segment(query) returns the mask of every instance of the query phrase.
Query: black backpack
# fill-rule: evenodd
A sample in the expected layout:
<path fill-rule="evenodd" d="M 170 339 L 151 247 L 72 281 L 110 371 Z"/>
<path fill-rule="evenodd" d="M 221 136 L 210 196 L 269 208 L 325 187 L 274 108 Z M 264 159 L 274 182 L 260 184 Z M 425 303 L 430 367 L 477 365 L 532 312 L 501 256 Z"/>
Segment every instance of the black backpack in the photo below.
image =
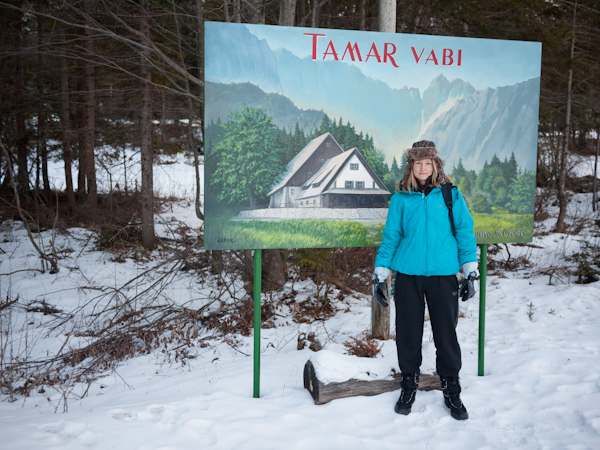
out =
<path fill-rule="evenodd" d="M 452 208 L 453 204 L 452 195 L 452 188 L 454 187 L 452 183 L 447 182 L 441 186 L 443 196 L 444 200 L 449 212 L 449 218 L 451 226 L 453 237 L 456 234 L 453 216 Z"/>

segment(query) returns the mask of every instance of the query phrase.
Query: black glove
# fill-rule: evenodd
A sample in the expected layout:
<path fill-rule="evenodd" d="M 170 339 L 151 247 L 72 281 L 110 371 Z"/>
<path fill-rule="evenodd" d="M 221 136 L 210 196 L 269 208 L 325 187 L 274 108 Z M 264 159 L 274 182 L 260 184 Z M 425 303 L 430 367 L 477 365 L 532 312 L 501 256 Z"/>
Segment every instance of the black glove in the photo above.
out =
<path fill-rule="evenodd" d="M 474 280 L 478 279 L 477 278 L 477 274 L 475 272 L 471 272 L 463 281 L 460 290 L 459 295 L 462 301 L 466 301 L 474 296 L 475 294 Z"/>
<path fill-rule="evenodd" d="M 388 303 L 387 286 L 384 280 L 380 281 L 377 274 L 373 274 L 372 278 L 373 282 L 372 290 L 372 294 L 376 301 L 383 307 L 388 307 Z"/>

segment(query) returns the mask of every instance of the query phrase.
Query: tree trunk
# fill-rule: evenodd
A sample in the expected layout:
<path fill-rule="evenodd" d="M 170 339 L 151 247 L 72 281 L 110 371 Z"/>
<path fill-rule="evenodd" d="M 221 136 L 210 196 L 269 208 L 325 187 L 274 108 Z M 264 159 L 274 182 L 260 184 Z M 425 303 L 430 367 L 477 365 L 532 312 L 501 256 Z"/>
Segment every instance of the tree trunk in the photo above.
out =
<path fill-rule="evenodd" d="M 65 177 L 67 201 L 70 208 L 73 208 L 75 204 L 72 173 L 71 133 L 70 109 L 69 92 L 68 69 L 65 49 L 64 44 L 60 55 L 61 96 L 61 114 L 62 128 L 63 154 Z M 65 31 L 61 28 L 61 42 L 66 43 Z"/>
<path fill-rule="evenodd" d="M 14 98 L 16 137 L 17 151 L 17 164 L 18 168 L 17 181 L 18 192 L 22 193 L 27 192 L 29 188 L 28 159 L 27 138 L 25 124 L 25 117 L 24 80 L 23 57 L 23 41 L 22 18 L 20 15 L 15 23 L 16 51 L 14 57 L 15 70 L 14 89 Z"/>
<path fill-rule="evenodd" d="M 223 251 L 221 250 L 212 250 L 214 251 L 210 251 L 211 263 L 211 272 L 213 275 L 217 275 L 221 273 L 223 270 Z"/>
<path fill-rule="evenodd" d="M 187 140 L 188 152 L 194 155 L 195 164 L 196 180 L 195 212 L 198 218 L 202 220 L 204 219 L 201 209 L 200 192 L 201 187 L 199 171 L 199 156 L 198 145 L 194 139 L 193 125 L 195 116 L 192 99 L 193 95 L 190 87 L 189 78 L 185 77 L 184 81 L 187 94 L 186 98 L 188 109 Z M 184 55 L 181 43 L 181 37 L 178 17 L 174 2 L 172 2 L 174 16 L 174 20 L 176 25 L 177 39 L 180 63 L 187 73 L 188 69 L 185 62 Z M 200 0 L 197 0 L 198 14 L 202 14 L 202 6 Z M 202 20 L 198 18 L 198 24 L 201 25 L 203 24 Z M 198 31 L 204 31 L 202 26 Z M 199 49 L 201 48 L 199 40 Z M 200 72 L 200 77 L 203 75 Z"/>
<path fill-rule="evenodd" d="M 386 340 L 390 339 L 390 327 L 391 323 L 390 314 L 390 307 L 385 308 L 380 305 L 373 296 L 371 306 L 372 317 L 371 320 L 371 338 L 376 339 Z M 386 281 L 386 285 L 390 305 L 393 300 L 391 296 L 391 281 L 392 277 L 390 276 Z"/>
<path fill-rule="evenodd" d="M 371 396 L 402 389 L 400 384 L 402 375 L 399 373 L 391 373 L 387 379 L 364 380 L 350 379 L 339 382 L 324 382 L 319 380 L 319 376 L 310 360 L 305 365 L 303 375 L 304 387 L 309 391 L 316 405 L 321 405 L 336 399 L 357 396 Z M 438 376 L 427 374 L 421 374 L 418 389 L 424 391 L 437 390 L 441 390 L 441 384 Z"/>
<path fill-rule="evenodd" d="M 50 188 L 48 170 L 47 133 L 45 105 L 44 73 L 43 42 L 44 28 L 41 14 L 38 18 L 38 98 L 38 155 L 41 159 L 41 170 L 44 194 L 46 201 L 50 201 Z"/>
<path fill-rule="evenodd" d="M 359 16 L 359 30 L 366 31 L 367 29 L 367 25 L 366 14 L 367 16 L 366 0 L 359 0 L 359 8 L 358 12 Z"/>
<path fill-rule="evenodd" d="M 279 25 L 284 26 L 294 26 L 295 22 L 296 4 L 297 0 L 282 0 L 280 4 Z"/>
<path fill-rule="evenodd" d="M 152 116 L 151 92 L 150 52 L 146 48 L 145 43 L 141 43 L 145 46 L 140 55 L 141 97 L 141 119 L 141 162 L 142 178 L 141 197 L 142 244 L 147 250 L 155 249 L 154 217 L 153 174 Z M 141 31 L 144 36 L 149 38 L 150 34 L 149 11 L 147 0 L 143 0 L 142 4 L 141 27 Z"/>
<path fill-rule="evenodd" d="M 254 292 L 254 257 L 253 250 L 243 250 L 243 263 L 242 280 L 247 294 L 252 297 Z"/>
<path fill-rule="evenodd" d="M 287 281 L 284 270 L 285 262 L 282 256 L 282 251 L 275 249 L 264 249 L 262 257 L 263 266 L 261 272 L 263 281 L 261 285 L 263 292 L 278 290 L 282 288 Z"/>
<path fill-rule="evenodd" d="M 299 25 L 304 27 L 304 23 L 307 15 L 307 4 L 306 0 L 299 0 L 300 2 L 298 6 Z"/>
<path fill-rule="evenodd" d="M 199 60 L 198 67 L 198 79 L 204 81 L 204 57 L 204 28 L 203 7 L 202 0 L 196 0 L 197 12 L 198 32 L 197 36 L 198 56 Z M 199 165 L 200 167 L 200 161 L 199 154 L 202 147 L 202 152 L 203 154 L 204 142 L 204 135 L 202 135 L 200 144 L 194 149 L 194 156 L 196 185 L 195 208 L 196 215 L 199 219 L 204 220 L 204 216 L 201 209 L 202 204 L 201 195 L 201 182 Z M 204 124 L 204 113 L 203 103 L 201 103 L 199 108 L 200 120 L 200 129 L 203 129 L 202 125 Z M 203 101 L 203 86 L 198 85 L 199 96 Z"/>
<path fill-rule="evenodd" d="M 241 0 L 233 0 L 233 13 L 232 22 L 239 23 L 241 23 Z"/>
<path fill-rule="evenodd" d="M 85 199 L 87 190 L 86 185 L 86 173 L 88 164 L 86 159 L 85 144 L 86 107 L 85 104 L 86 99 L 85 92 L 85 78 L 84 74 L 86 65 L 81 58 L 78 63 L 78 69 L 77 88 L 79 104 L 77 108 L 76 127 L 78 144 L 77 148 L 78 152 L 78 170 L 77 197 L 81 202 Z"/>
<path fill-rule="evenodd" d="M 250 0 L 248 3 L 252 12 L 250 23 L 259 24 L 265 24 L 265 4 L 264 0 Z"/>
<path fill-rule="evenodd" d="M 86 103 L 85 146 L 86 172 L 85 172 L 88 190 L 86 204 L 90 211 L 95 211 L 97 207 L 97 192 L 94 151 L 95 143 L 95 81 L 94 66 L 92 62 L 88 60 L 85 64 L 84 68 L 86 96 Z M 91 28 L 85 28 L 85 45 L 87 57 L 89 60 L 94 53 L 94 44 Z M 87 15 L 93 15 L 92 0 L 86 0 L 84 5 Z M 87 20 L 90 27 L 93 25 Z"/>
<path fill-rule="evenodd" d="M 379 0 L 379 32 L 396 33 L 396 0 Z"/>
<path fill-rule="evenodd" d="M 566 125 L 564 135 L 560 166 L 560 175 L 558 187 L 559 213 L 555 229 L 556 232 L 563 233 L 566 231 L 566 226 L 565 221 L 567 209 L 567 202 L 565 186 L 567 173 L 568 155 L 570 145 L 571 131 L 572 86 L 573 70 L 571 66 L 568 73 L 567 105 L 566 118 Z M 574 6 L 573 21 L 573 31 L 571 45 L 570 64 L 573 64 L 574 58 L 576 23 L 577 1 Z"/>
<path fill-rule="evenodd" d="M 384 308 L 373 298 L 372 303 L 371 336 L 376 339 L 386 340 L 390 338 L 390 307 Z M 379 0 L 379 28 L 380 32 L 396 33 L 396 2 L 393 0 Z M 388 297 L 391 304 L 391 293 L 389 287 L 391 281 L 389 277 L 387 281 L 388 289 Z M 374 248 L 373 255 L 373 264 L 375 263 L 376 251 Z"/>
<path fill-rule="evenodd" d="M 597 210 L 597 175 L 598 161 L 600 153 L 600 123 L 597 128 L 596 135 L 596 146 L 595 159 L 594 168 L 593 191 L 593 200 L 592 204 L 593 208 L 593 212 Z"/>

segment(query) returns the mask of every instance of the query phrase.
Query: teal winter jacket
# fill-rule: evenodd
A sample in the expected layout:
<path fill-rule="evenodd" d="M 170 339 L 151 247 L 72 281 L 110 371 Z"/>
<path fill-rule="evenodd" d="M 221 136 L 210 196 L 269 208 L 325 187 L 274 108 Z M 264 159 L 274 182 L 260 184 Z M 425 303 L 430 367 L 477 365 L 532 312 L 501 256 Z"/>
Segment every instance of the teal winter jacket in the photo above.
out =
<path fill-rule="evenodd" d="M 448 211 L 443 196 L 441 188 L 434 188 L 427 196 L 420 192 L 398 192 L 392 196 L 383 235 L 383 239 L 376 258 L 375 267 L 384 267 L 406 275 L 435 276 L 452 275 L 458 273 L 464 263 L 477 261 L 476 246 L 476 239 L 474 235 L 474 223 L 463 197 L 457 188 L 452 188 L 453 213 L 456 235 L 453 237 Z"/>

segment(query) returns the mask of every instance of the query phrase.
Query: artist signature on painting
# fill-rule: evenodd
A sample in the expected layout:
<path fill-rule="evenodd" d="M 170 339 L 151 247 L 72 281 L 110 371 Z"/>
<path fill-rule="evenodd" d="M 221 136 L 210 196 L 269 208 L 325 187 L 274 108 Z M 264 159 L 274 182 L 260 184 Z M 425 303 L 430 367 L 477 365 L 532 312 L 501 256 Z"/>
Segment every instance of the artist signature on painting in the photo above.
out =
<path fill-rule="evenodd" d="M 524 230 L 496 230 L 494 233 L 494 237 L 524 237 Z M 481 238 L 487 238 L 492 237 L 492 232 L 481 231 L 474 233 L 476 237 Z"/>

